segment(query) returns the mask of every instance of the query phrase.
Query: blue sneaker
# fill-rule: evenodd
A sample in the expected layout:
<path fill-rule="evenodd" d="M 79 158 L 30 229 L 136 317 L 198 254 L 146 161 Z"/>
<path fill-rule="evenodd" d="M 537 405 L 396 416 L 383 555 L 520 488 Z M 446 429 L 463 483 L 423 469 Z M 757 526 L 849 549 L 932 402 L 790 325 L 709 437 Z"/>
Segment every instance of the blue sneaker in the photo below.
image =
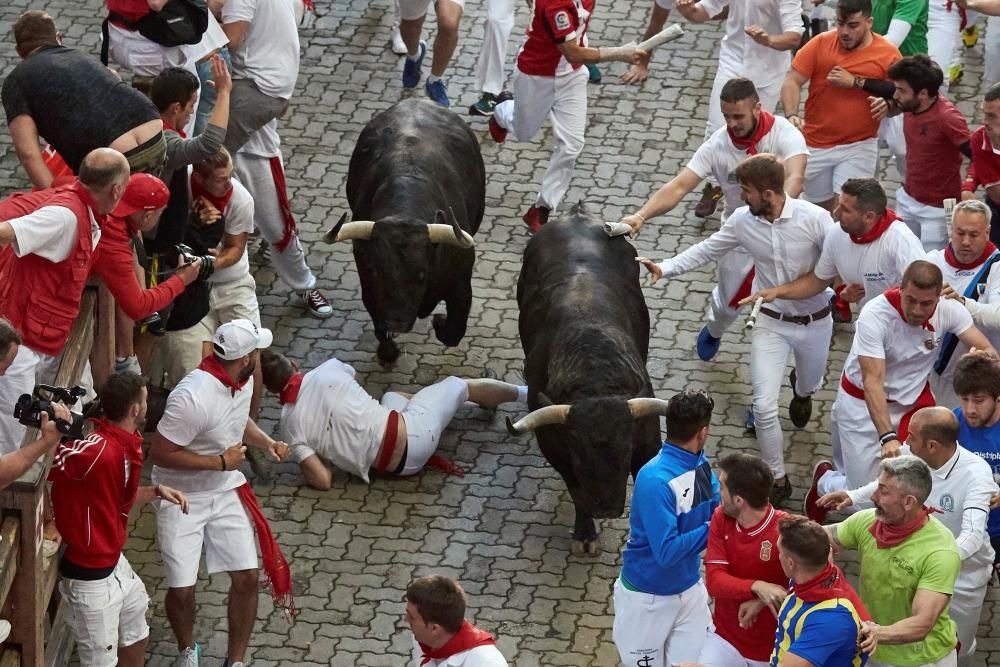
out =
<path fill-rule="evenodd" d="M 709 361 L 716 355 L 720 348 L 722 340 L 711 335 L 706 325 L 698 334 L 696 345 L 697 355 L 704 361 Z"/>
<path fill-rule="evenodd" d="M 749 434 L 754 435 L 756 434 L 755 421 L 755 417 L 752 405 L 748 411 L 748 413 L 744 425 L 745 431 Z"/>
<path fill-rule="evenodd" d="M 425 85 L 425 87 L 428 97 L 432 99 L 433 101 L 446 108 L 450 107 L 450 102 L 447 93 L 446 85 L 442 79 L 438 79 L 433 82 L 428 81 Z"/>
<path fill-rule="evenodd" d="M 422 62 L 426 53 L 427 44 L 422 39 L 419 43 L 419 55 L 415 60 L 411 60 L 408 56 L 404 60 L 404 65 L 402 77 L 402 84 L 404 88 L 412 89 L 416 87 L 419 82 L 421 75 Z"/>
<path fill-rule="evenodd" d="M 596 64 L 587 64 L 586 66 L 588 70 L 588 81 L 591 83 L 600 83 L 602 79 L 602 75 L 600 70 Z"/>

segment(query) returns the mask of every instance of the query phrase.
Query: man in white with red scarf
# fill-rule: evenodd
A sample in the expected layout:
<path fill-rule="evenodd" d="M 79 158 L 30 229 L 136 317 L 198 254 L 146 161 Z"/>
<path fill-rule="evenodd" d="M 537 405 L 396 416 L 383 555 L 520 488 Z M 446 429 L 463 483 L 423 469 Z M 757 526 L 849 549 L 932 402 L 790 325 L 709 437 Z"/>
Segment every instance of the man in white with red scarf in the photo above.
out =
<path fill-rule="evenodd" d="M 994 268 L 1000 260 L 1000 252 L 990 240 L 991 209 L 980 200 L 966 200 L 957 204 L 953 212 L 950 243 L 945 249 L 928 252 L 927 259 L 941 268 L 946 286 L 943 295 L 961 302 L 971 314 L 974 322 L 997 349 L 1000 344 L 1000 268 Z M 931 376 L 931 385 L 937 404 L 953 409 L 959 407 L 960 401 L 953 388 L 954 367 L 969 349 L 953 336 L 946 336 Z"/>
<path fill-rule="evenodd" d="M 459 584 L 445 576 L 431 575 L 417 578 L 407 587 L 405 618 L 412 632 L 413 640 L 412 667 L 507 667 L 508 663 L 497 647 L 494 636 L 465 620 L 466 600 L 464 592 Z"/>
<path fill-rule="evenodd" d="M 742 203 L 740 187 L 735 178 L 735 167 L 750 156 L 760 153 L 770 153 L 783 160 L 785 173 L 784 191 L 789 197 L 797 198 L 802 190 L 808 154 L 803 134 L 784 118 L 775 116 L 763 107 L 753 82 L 745 78 L 734 78 L 726 82 L 719 93 L 721 112 L 726 126 L 716 130 L 674 178 L 663 186 L 636 212 L 622 218 L 621 222 L 631 226 L 635 237 L 647 219 L 667 213 L 672 210 L 705 179 L 711 178 L 722 184 L 725 206 L 722 216 L 723 224 Z M 743 249 L 737 247 L 718 262 L 718 283 L 712 290 L 707 323 L 699 333 L 696 346 L 699 357 L 706 361 L 713 358 L 721 346 L 721 336 L 739 314 L 738 301 L 749 292 L 753 277 L 753 261 Z"/>
<path fill-rule="evenodd" d="M 235 320 L 219 327 L 213 337 L 213 354 L 206 356 L 198 368 L 188 373 L 170 393 L 150 451 L 153 484 L 166 484 L 185 494 L 190 504 L 186 515 L 174 504 L 157 507 L 157 538 L 164 563 L 168 590 L 165 600 L 166 614 L 177 640 L 179 654 L 176 665 L 198 667 L 200 648 L 194 641 L 195 589 L 203 545 L 208 574 L 227 572 L 231 579 L 228 604 L 228 633 L 227 666 L 241 667 L 256 617 L 259 584 L 258 561 L 253 537 L 256 529 L 268 585 L 275 604 L 294 615 L 290 571 L 247 480 L 238 469 L 245 458 L 246 444 L 267 451 L 280 462 L 288 456 L 288 445 L 270 438 L 249 417 L 254 370 L 261 350 L 272 344 L 272 333 L 247 320 Z"/>
<path fill-rule="evenodd" d="M 821 523 L 827 511 L 815 504 L 820 496 L 837 491 L 857 488 L 877 479 L 880 459 L 900 456 L 902 443 L 906 440 L 910 418 L 918 409 L 935 405 L 928 379 L 946 334 L 952 334 L 968 346 L 995 353 L 989 341 L 973 324 L 972 317 L 961 304 L 949 299 L 939 300 L 943 283 L 942 272 L 936 265 L 925 260 L 916 260 L 905 270 L 899 287 L 888 290 L 865 305 L 857 321 L 854 341 L 846 362 L 831 415 L 833 464 L 824 461 L 817 464 L 805 505 L 808 516 Z"/>

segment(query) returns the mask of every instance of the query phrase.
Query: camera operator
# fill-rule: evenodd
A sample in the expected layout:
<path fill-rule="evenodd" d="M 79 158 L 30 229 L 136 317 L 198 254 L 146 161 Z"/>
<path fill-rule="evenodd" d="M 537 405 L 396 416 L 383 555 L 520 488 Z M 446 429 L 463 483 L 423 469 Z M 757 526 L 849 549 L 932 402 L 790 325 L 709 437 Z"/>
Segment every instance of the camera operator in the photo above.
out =
<path fill-rule="evenodd" d="M 3 278 L 0 282 L 0 315 L 5 316 L 24 339 L 12 364 L 0 381 L 0 454 L 14 451 L 23 439 L 26 428 L 13 418 L 14 403 L 20 395 L 31 392 L 37 381 L 50 382 L 54 377 L 63 349 L 79 311 L 81 298 L 106 216 L 115 208 L 124 193 L 129 177 L 129 166 L 125 157 L 113 149 L 99 148 L 87 154 L 80 167 L 78 179 L 69 185 L 33 193 L 14 195 L 0 202 L 0 250 L 5 257 Z M 12 246 L 14 258 L 5 247 Z"/>
<path fill-rule="evenodd" d="M 67 546 L 59 565 L 61 577 L 59 588 L 67 610 L 67 621 L 77 642 L 81 664 L 98 667 L 120 664 L 129 667 L 143 664 L 149 631 L 145 616 L 149 600 L 145 587 L 122 554 L 127 535 L 129 511 L 136 502 L 172 503 L 178 505 L 181 512 L 187 513 L 187 500 L 183 494 L 167 486 L 139 486 L 142 462 L 142 429 L 147 413 L 146 379 L 131 372 L 112 374 L 98 393 L 105 419 L 93 419 L 96 429 L 88 438 L 63 443 L 58 449 L 48 478 L 52 483 L 52 503 L 57 526 Z"/>

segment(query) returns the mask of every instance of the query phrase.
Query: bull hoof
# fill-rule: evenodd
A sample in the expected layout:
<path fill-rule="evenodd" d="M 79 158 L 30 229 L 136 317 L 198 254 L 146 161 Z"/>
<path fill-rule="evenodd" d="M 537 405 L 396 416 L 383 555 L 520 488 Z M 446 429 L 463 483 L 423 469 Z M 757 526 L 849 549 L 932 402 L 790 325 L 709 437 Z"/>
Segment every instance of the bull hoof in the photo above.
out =
<path fill-rule="evenodd" d="M 377 358 L 380 365 L 387 368 L 393 366 L 399 358 L 400 354 L 399 348 L 395 342 L 391 340 L 386 340 L 379 343 L 377 350 Z"/>
<path fill-rule="evenodd" d="M 432 319 L 432 324 L 436 337 L 439 341 L 447 346 L 451 345 L 446 339 L 447 316 L 439 313 L 434 315 Z"/>
<path fill-rule="evenodd" d="M 575 555 L 597 555 L 601 551 L 599 543 L 596 537 L 588 540 L 583 540 L 573 539 L 571 546 L 571 552 Z"/>

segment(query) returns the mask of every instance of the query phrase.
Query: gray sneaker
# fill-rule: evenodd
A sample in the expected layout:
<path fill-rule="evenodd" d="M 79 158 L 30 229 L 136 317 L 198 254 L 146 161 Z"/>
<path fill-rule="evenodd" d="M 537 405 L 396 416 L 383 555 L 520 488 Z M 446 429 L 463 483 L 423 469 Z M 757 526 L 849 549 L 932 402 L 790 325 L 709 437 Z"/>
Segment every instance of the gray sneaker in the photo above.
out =
<path fill-rule="evenodd" d="M 196 643 L 193 647 L 189 647 L 181 651 L 174 663 L 175 667 L 199 667 L 200 661 L 201 649 L 200 645 Z"/>

